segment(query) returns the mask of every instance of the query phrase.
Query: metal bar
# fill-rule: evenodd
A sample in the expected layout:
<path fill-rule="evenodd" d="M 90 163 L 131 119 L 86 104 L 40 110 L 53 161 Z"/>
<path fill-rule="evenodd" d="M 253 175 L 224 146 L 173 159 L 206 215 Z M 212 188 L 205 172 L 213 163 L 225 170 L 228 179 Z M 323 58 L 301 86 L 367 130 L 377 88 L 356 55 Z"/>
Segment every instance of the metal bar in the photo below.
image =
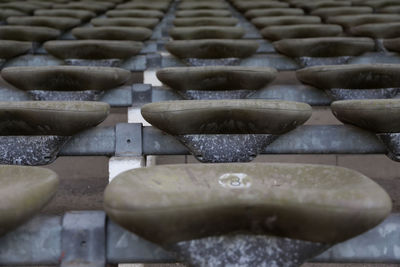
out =
<path fill-rule="evenodd" d="M 62 224 L 60 216 L 37 216 L 14 231 L 0 238 L 0 265 L 14 266 L 19 265 L 58 265 L 61 258 L 78 248 L 61 249 L 62 230 L 66 234 L 66 223 Z M 394 213 L 378 226 L 359 236 L 334 246 L 311 261 L 316 262 L 349 262 L 370 263 L 374 262 L 387 263 L 400 263 L 399 243 L 400 237 L 400 213 Z M 175 262 L 173 255 L 162 248 L 141 238 L 136 235 L 125 230 L 108 219 L 106 230 L 106 250 L 105 254 L 108 263 L 147 263 Z M 73 221 L 85 222 L 89 230 L 86 234 L 91 233 L 85 243 L 88 247 L 95 246 L 99 237 L 104 236 L 100 226 L 103 219 L 94 221 L 86 220 L 89 213 L 103 213 L 99 211 L 73 212 Z"/>
<path fill-rule="evenodd" d="M 64 145 L 59 154 L 59 156 L 111 156 L 115 154 L 115 146 L 116 142 L 115 127 L 97 127 L 85 131 L 74 136 Z"/>
<path fill-rule="evenodd" d="M 12 232 L 0 238 L 0 265 L 4 266 L 21 265 L 58 265 L 60 260 L 61 252 L 61 232 L 62 230 L 61 217 L 57 216 L 39 216 L 32 219 Z"/>
<path fill-rule="evenodd" d="M 142 123 L 118 123 L 116 126 L 116 137 L 115 156 L 142 156 Z"/>
<path fill-rule="evenodd" d="M 308 126 L 301 126 L 294 130 L 286 134 L 282 135 L 265 149 L 262 154 L 376 154 L 387 153 L 384 147 L 373 133 L 367 132 L 351 126 L 335 125 L 310 125 Z M 187 149 L 173 137 L 162 132 L 153 127 L 144 127 L 143 132 L 143 151 L 144 155 L 181 155 L 188 154 Z"/>
<path fill-rule="evenodd" d="M 61 244 L 62 248 L 61 267 L 74 267 L 78 266 L 83 267 L 106 267 L 106 233 L 105 229 L 106 217 L 104 211 L 72 211 L 65 214 L 63 218 Z"/>
<path fill-rule="evenodd" d="M 317 262 L 357 262 L 364 263 L 370 262 L 391 263 L 400 263 L 400 247 L 399 243 L 400 237 L 400 214 L 392 214 L 382 223 L 373 229 L 361 235 L 332 247 L 311 261 Z M 107 258 L 109 263 L 143 263 L 176 262 L 172 254 L 154 244 L 142 239 L 136 235 L 125 230 L 111 222 L 107 224 Z"/>

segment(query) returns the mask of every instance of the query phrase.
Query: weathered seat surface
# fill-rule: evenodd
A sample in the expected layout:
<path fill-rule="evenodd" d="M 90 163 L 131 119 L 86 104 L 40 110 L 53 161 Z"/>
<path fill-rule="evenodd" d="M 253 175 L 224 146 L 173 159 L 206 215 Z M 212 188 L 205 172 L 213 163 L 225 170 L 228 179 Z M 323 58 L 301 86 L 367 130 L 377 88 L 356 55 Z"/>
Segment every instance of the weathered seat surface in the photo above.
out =
<path fill-rule="evenodd" d="M 149 38 L 152 34 L 152 30 L 142 27 L 137 27 L 115 26 L 106 26 L 104 27 L 82 27 L 74 28 L 71 32 L 76 38 L 81 39 L 87 39 L 110 40 L 124 40 L 139 41 L 143 41 Z"/>
<path fill-rule="evenodd" d="M 385 191 L 373 181 L 360 173 L 345 168 L 320 165 L 262 163 L 248 164 L 230 163 L 226 164 L 200 164 L 168 165 L 136 169 L 122 173 L 111 182 L 105 190 L 104 205 L 106 212 L 113 220 L 127 229 L 151 241 L 167 246 L 176 242 L 214 236 L 242 233 L 275 235 L 295 239 L 332 244 L 343 241 L 364 232 L 377 225 L 389 215 L 391 208 L 391 200 Z"/>
<path fill-rule="evenodd" d="M 376 23 L 380 23 L 399 22 L 400 20 L 400 16 L 391 14 L 364 14 L 362 15 L 344 15 L 336 16 L 328 18 L 327 22 L 330 23 L 337 24 L 341 25 L 347 29 L 360 25 L 367 24 Z"/>
<path fill-rule="evenodd" d="M 218 39 L 203 39 L 201 40 L 179 40 L 168 42 L 165 46 L 168 51 L 175 56 L 179 58 L 244 58 L 253 55 L 257 50 L 260 44 L 256 41 L 250 40 L 240 40 Z"/>
<path fill-rule="evenodd" d="M 211 17 L 231 17 L 232 13 L 228 10 L 222 9 L 197 9 L 195 10 L 182 10 L 178 11 L 175 13 L 176 17 L 202 17 L 206 16 Z"/>
<path fill-rule="evenodd" d="M 164 15 L 164 13 L 160 11 L 156 10 L 147 10 L 133 9 L 129 9 L 127 10 L 111 10 L 106 12 L 106 16 L 109 17 L 128 17 L 147 18 L 155 18 L 162 19 Z"/>
<path fill-rule="evenodd" d="M 336 101 L 331 104 L 331 107 L 334 115 L 342 122 L 354 125 L 367 130 L 377 133 L 396 133 L 400 132 L 400 99 L 372 99 L 370 100 L 352 100 Z"/>
<path fill-rule="evenodd" d="M 263 87 L 274 79 L 277 73 L 275 69 L 271 68 L 251 67 L 223 66 L 215 66 L 211 67 L 185 67 L 165 68 L 157 71 L 157 78 L 162 82 L 172 88 L 178 90 L 237 90 L 241 89 L 256 90 Z"/>
<path fill-rule="evenodd" d="M 267 39 L 274 40 L 272 41 L 291 38 L 301 38 L 322 37 L 337 36 L 342 33 L 342 27 L 338 25 L 332 24 L 302 24 L 298 25 L 284 25 L 270 26 L 265 28 L 260 31 L 261 35 Z"/>
<path fill-rule="evenodd" d="M 68 17 L 64 17 L 56 16 L 58 17 L 42 16 L 28 16 L 24 17 L 19 16 L 15 17 L 10 17 L 7 19 L 7 23 L 11 25 L 22 25 L 41 26 L 46 27 L 53 28 L 64 31 L 80 24 L 82 20 L 75 18 Z"/>
<path fill-rule="evenodd" d="M 31 4 L 22 2 L 14 1 L 15 2 L 4 3 L 0 3 L 0 9 L 12 9 L 28 14 L 32 13 L 34 10 L 38 8 L 36 5 Z"/>
<path fill-rule="evenodd" d="M 349 56 L 355 56 L 360 55 L 366 52 L 375 51 L 375 43 L 373 39 L 367 38 L 338 37 L 320 37 L 318 38 L 287 39 L 281 40 L 273 43 L 275 49 L 281 53 L 291 57 L 326 57 Z"/>
<path fill-rule="evenodd" d="M 139 53 L 143 46 L 141 42 L 129 41 L 103 40 L 56 40 L 54 41 L 49 41 L 44 44 L 44 48 L 51 54 L 59 58 L 66 59 L 116 59 L 124 59 L 132 57 Z"/>
<path fill-rule="evenodd" d="M 179 27 L 186 26 L 234 26 L 238 23 L 238 19 L 230 17 L 196 17 L 192 18 L 178 18 L 174 19 L 173 24 L 176 26 L 181 26 Z"/>
<path fill-rule="evenodd" d="M 27 52 L 32 48 L 32 44 L 30 42 L 26 42 L 7 40 L 0 40 L 0 59 L 8 59 L 23 54 Z"/>
<path fill-rule="evenodd" d="M 91 90 L 105 90 L 117 87 L 125 83 L 130 78 L 130 72 L 124 69 L 108 67 L 93 67 L 71 66 L 45 66 L 41 67 L 14 67 L 4 68 L 1 72 L 1 76 L 8 82 L 17 88 L 23 90 L 51 90 L 68 91 Z"/>
<path fill-rule="evenodd" d="M 259 28 L 263 28 L 268 26 L 279 25 L 283 25 L 304 24 L 317 24 L 321 23 L 321 21 L 320 17 L 316 16 L 293 15 L 291 16 L 273 16 L 257 17 L 251 20 L 251 21 L 255 26 Z"/>
<path fill-rule="evenodd" d="M 4 235 L 8 232 L 13 230 L 36 214 L 49 202 L 56 192 L 59 182 L 57 174 L 48 169 L 36 167 L 15 166 L 7 165 L 0 165 L 0 235 Z"/>
<path fill-rule="evenodd" d="M 388 23 L 375 23 L 365 24 L 353 27 L 350 29 L 350 33 L 354 35 L 355 36 L 365 36 L 373 38 L 395 38 L 400 37 L 400 22 L 390 22 Z"/>
<path fill-rule="evenodd" d="M 304 13 L 303 9 L 297 8 L 268 8 L 264 9 L 252 9 L 248 10 L 245 14 L 245 18 L 246 17 L 250 19 L 258 17 L 277 16 L 297 15 L 303 15 Z"/>
<path fill-rule="evenodd" d="M 97 13 L 101 13 L 107 11 L 108 7 L 104 5 L 100 4 L 101 2 L 94 3 L 76 2 L 68 2 L 70 3 L 62 4 L 54 4 L 53 7 L 55 9 L 71 9 L 82 10 L 86 10 Z"/>
<path fill-rule="evenodd" d="M 26 16 L 27 14 L 23 12 L 17 10 L 11 9 L 0 9 L 0 20 L 5 20 L 9 17 L 14 16 Z"/>
<path fill-rule="evenodd" d="M 159 19 L 155 18 L 97 18 L 91 20 L 91 24 L 94 26 L 128 26 L 139 27 L 143 27 L 151 29 L 155 27 L 159 22 Z"/>
<path fill-rule="evenodd" d="M 137 9 L 150 10 L 154 10 L 167 11 L 169 4 L 169 2 L 155 2 L 151 1 L 153 2 L 148 3 L 150 2 L 144 3 L 146 2 L 130 2 L 118 5 L 116 8 L 117 9 Z"/>
<path fill-rule="evenodd" d="M 97 15 L 93 12 L 85 10 L 64 9 L 40 9 L 35 11 L 35 16 L 48 16 L 55 17 L 53 16 L 70 17 L 77 18 L 83 21 L 86 21 L 96 16 Z"/>
<path fill-rule="evenodd" d="M 289 7 L 289 4 L 284 2 L 274 1 L 246 1 L 244 2 L 236 2 L 235 7 L 242 12 L 246 12 L 247 10 L 254 9 L 276 8 L 282 8 Z"/>
<path fill-rule="evenodd" d="M 327 18 L 332 16 L 353 15 L 364 14 L 368 14 L 373 12 L 373 10 L 371 7 L 361 6 L 353 6 L 351 7 L 334 7 L 320 8 L 313 10 L 310 14 L 312 15 L 319 16 L 326 19 Z"/>
<path fill-rule="evenodd" d="M 312 85 L 312 86 L 324 89 L 335 88 L 362 89 L 389 88 L 400 88 L 400 66 L 396 64 L 352 64 L 350 65 L 342 65 L 320 66 L 311 67 L 299 70 L 296 73 L 297 78 L 303 83 Z"/>
<path fill-rule="evenodd" d="M 400 12 L 400 5 L 394 5 L 392 6 L 388 6 L 380 8 L 377 10 L 379 13 L 392 14 L 399 14 Z"/>
<path fill-rule="evenodd" d="M 0 102 L 0 135 L 46 135 L 69 136 L 84 130 L 95 126 L 100 123 L 108 116 L 109 111 L 109 107 L 108 103 L 98 102 L 72 101 L 21 101 L 17 102 Z"/>
<path fill-rule="evenodd" d="M 206 39 L 239 39 L 245 34 L 245 30 L 241 27 L 216 26 L 200 26 L 196 27 L 174 27 L 169 30 L 169 34 L 173 39 L 180 40 Z"/>
<path fill-rule="evenodd" d="M 181 2 L 178 6 L 178 10 L 183 10 L 202 9 L 225 9 L 228 7 L 227 6 L 224 2 L 220 1 L 203 1 L 199 2 L 191 1 L 187 1 L 185 2 Z"/>
<path fill-rule="evenodd" d="M 195 134 L 281 134 L 289 131 L 304 123 L 311 116 L 311 108 L 308 104 L 297 102 L 266 100 L 183 100 L 179 101 L 170 101 L 146 104 L 141 110 L 143 117 L 154 126 L 172 135 Z"/>
<path fill-rule="evenodd" d="M 391 51 L 400 52 L 400 38 L 394 38 L 392 39 L 384 39 L 383 42 L 385 48 Z"/>
<path fill-rule="evenodd" d="M 0 39 L 5 40 L 27 41 L 34 42 L 43 42 L 52 39 L 56 39 L 60 35 L 60 31 L 52 28 L 36 26 L 23 26 L 12 25 L 8 26 L 0 26 Z"/>

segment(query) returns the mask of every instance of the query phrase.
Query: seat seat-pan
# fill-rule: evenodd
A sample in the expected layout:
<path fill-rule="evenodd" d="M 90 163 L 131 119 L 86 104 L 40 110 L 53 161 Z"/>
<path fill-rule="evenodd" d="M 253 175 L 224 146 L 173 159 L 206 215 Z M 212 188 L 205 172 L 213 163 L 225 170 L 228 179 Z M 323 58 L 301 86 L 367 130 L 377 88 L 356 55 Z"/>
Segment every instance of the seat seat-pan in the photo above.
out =
<path fill-rule="evenodd" d="M 53 28 L 64 31 L 80 24 L 81 20 L 77 18 L 68 17 L 64 17 L 56 16 L 58 17 L 42 16 L 28 16 L 20 17 L 22 16 L 17 16 L 15 17 L 10 17 L 7 19 L 7 23 L 11 25 L 22 25 L 41 26 L 46 27 Z"/>
<path fill-rule="evenodd" d="M 389 215 L 391 208 L 391 200 L 385 191 L 374 182 L 362 174 L 345 168 L 321 165 L 287 164 L 272 163 L 268 164 L 255 163 L 247 164 L 230 163 L 226 164 L 191 164 L 158 166 L 131 170 L 118 175 L 105 190 L 104 207 L 111 219 L 131 231 L 151 241 L 166 245 L 181 241 L 236 233 L 269 234 L 295 239 L 332 244 L 343 241 L 366 231 L 378 224 Z"/>
<path fill-rule="evenodd" d="M 44 44 L 44 48 L 51 54 L 56 57 L 63 59 L 124 59 L 132 57 L 138 54 L 141 50 L 143 46 L 141 42 L 117 40 L 57 40 L 53 41 L 49 41 Z"/>
<path fill-rule="evenodd" d="M 281 134 L 289 131 L 304 123 L 311 115 L 311 107 L 307 104 L 298 102 L 267 100 L 183 100 L 179 101 L 169 101 L 146 104 L 141 110 L 143 117 L 154 126 L 172 135 L 199 134 Z"/>
<path fill-rule="evenodd" d="M 0 235 L 3 235 L 19 226 L 41 210 L 51 199 L 56 192 L 59 181 L 56 173 L 48 169 L 36 167 L 17 166 L 5 165 L 0 165 Z"/>
<path fill-rule="evenodd" d="M 280 25 L 270 26 L 266 27 L 260 31 L 262 36 L 267 39 L 275 41 L 276 40 L 286 39 L 293 38 L 301 38 L 322 37 L 337 36 L 342 33 L 342 27 L 338 25 L 332 24 L 300 24 L 296 25 Z"/>
<path fill-rule="evenodd" d="M 243 58 L 248 57 L 254 54 L 257 50 L 259 46 L 259 42 L 252 40 L 242 40 L 220 39 L 202 39 L 198 40 L 177 40 L 168 42 L 165 46 L 168 51 L 175 56 L 179 58 Z"/>
<path fill-rule="evenodd" d="M 331 107 L 334 115 L 342 122 L 351 124 L 376 133 L 396 133 L 400 132 L 400 99 L 373 99 L 369 100 L 354 100 L 336 101 L 331 104 Z"/>
<path fill-rule="evenodd" d="M 110 107 L 107 103 L 99 102 L 73 101 L 19 101 L 17 102 L 0 102 L 0 135 L 47 135 L 70 136 L 76 133 L 95 126 L 100 123 L 108 116 Z"/>
<path fill-rule="evenodd" d="M 56 39 L 60 35 L 60 31 L 53 28 L 37 26 L 28 26 L 10 25 L 5 26 L 0 26 L 0 39 L 5 40 L 27 41 L 32 42 L 43 42 L 52 39 Z"/>
<path fill-rule="evenodd" d="M 105 26 L 103 27 L 82 27 L 74 28 L 71 32 L 77 39 L 110 40 L 124 40 L 139 41 L 143 41 L 149 38 L 152 34 L 152 30 L 144 27 L 139 27 L 117 26 Z"/>
<path fill-rule="evenodd" d="M 29 90 L 77 91 L 88 90 L 105 90 L 114 88 L 124 84 L 130 78 L 130 72 L 121 68 L 105 67 L 68 66 L 44 66 L 42 67 L 14 67 L 4 68 L 1 72 L 1 76 L 8 82 L 19 89 L 28 91 Z"/>
<path fill-rule="evenodd" d="M 8 59 L 26 53 L 32 48 L 32 44 L 30 42 L 26 42 L 7 40 L 0 40 L 0 58 L 3 59 Z"/>
<path fill-rule="evenodd" d="M 265 67 L 266 68 L 258 67 L 218 66 L 213 66 L 211 67 L 181 67 L 165 68 L 157 71 L 157 78 L 163 83 L 176 90 L 239 90 L 243 89 L 252 90 L 256 90 L 263 87 L 274 79 L 277 73 L 276 69 Z"/>
<path fill-rule="evenodd" d="M 400 66 L 397 64 L 352 64 L 350 65 L 334 65 L 318 66 L 306 68 L 296 71 L 297 78 L 303 83 L 311 85 L 318 88 L 325 89 L 337 88 L 344 89 L 368 89 L 391 88 L 400 88 Z"/>
<path fill-rule="evenodd" d="M 326 57 L 349 56 L 357 56 L 367 52 L 375 51 L 375 43 L 373 39 L 367 38 L 338 37 L 318 37 L 316 38 L 286 39 L 281 40 L 273 43 L 275 49 L 281 53 L 291 57 Z"/>

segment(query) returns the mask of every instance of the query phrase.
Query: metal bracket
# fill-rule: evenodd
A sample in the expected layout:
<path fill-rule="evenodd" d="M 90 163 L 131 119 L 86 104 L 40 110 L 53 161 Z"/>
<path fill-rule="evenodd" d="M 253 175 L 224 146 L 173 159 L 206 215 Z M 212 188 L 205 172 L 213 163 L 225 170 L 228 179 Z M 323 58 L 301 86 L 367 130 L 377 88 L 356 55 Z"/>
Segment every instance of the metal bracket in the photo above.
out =
<path fill-rule="evenodd" d="M 75 211 L 66 213 L 63 218 L 62 225 L 63 227 L 61 239 L 61 267 L 74 267 L 78 266 L 85 267 L 106 267 L 106 230 L 105 226 L 106 222 L 106 214 L 102 211 Z"/>
<path fill-rule="evenodd" d="M 115 126 L 116 135 L 116 139 L 115 156 L 141 156 L 143 151 L 142 146 L 142 123 L 120 123 Z"/>
<path fill-rule="evenodd" d="M 152 85 L 150 84 L 133 84 L 132 87 L 132 107 L 139 107 L 147 103 L 151 103 L 152 101 Z"/>
<path fill-rule="evenodd" d="M 147 69 L 158 68 L 161 66 L 162 60 L 162 56 L 159 54 L 149 54 L 146 56 L 147 62 L 146 60 L 147 65 Z"/>

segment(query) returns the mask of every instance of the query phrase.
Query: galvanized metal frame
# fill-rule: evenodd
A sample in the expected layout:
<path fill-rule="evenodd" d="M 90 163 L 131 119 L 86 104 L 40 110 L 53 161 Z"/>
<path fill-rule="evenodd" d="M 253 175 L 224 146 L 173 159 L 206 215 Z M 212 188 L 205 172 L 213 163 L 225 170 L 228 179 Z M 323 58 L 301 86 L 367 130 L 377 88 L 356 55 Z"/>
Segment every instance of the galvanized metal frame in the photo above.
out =
<path fill-rule="evenodd" d="M 0 238 L 0 265 L 14 266 L 19 265 L 41 265 L 84 266 L 104 267 L 106 263 L 154 263 L 177 262 L 172 254 L 160 247 L 141 238 L 136 235 L 125 230 L 106 218 L 103 211 L 71 211 L 62 216 L 38 216 L 6 235 Z M 311 261 L 315 262 L 327 262 L 388 263 L 400 263 L 399 243 L 400 237 L 400 214 L 396 213 L 391 215 L 383 222 L 373 229 L 359 236 L 334 246 Z"/>
<path fill-rule="evenodd" d="M 176 139 L 172 136 L 164 133 L 154 127 L 143 127 L 141 123 L 120 123 L 113 127 L 97 127 L 73 136 L 64 146 L 60 151 L 59 156 L 103 156 L 126 155 L 132 156 L 153 155 L 185 155 L 189 154 L 188 150 Z M 266 148 L 261 154 L 379 154 L 386 153 L 385 147 L 374 134 L 349 125 L 305 125 L 281 136 Z"/>

